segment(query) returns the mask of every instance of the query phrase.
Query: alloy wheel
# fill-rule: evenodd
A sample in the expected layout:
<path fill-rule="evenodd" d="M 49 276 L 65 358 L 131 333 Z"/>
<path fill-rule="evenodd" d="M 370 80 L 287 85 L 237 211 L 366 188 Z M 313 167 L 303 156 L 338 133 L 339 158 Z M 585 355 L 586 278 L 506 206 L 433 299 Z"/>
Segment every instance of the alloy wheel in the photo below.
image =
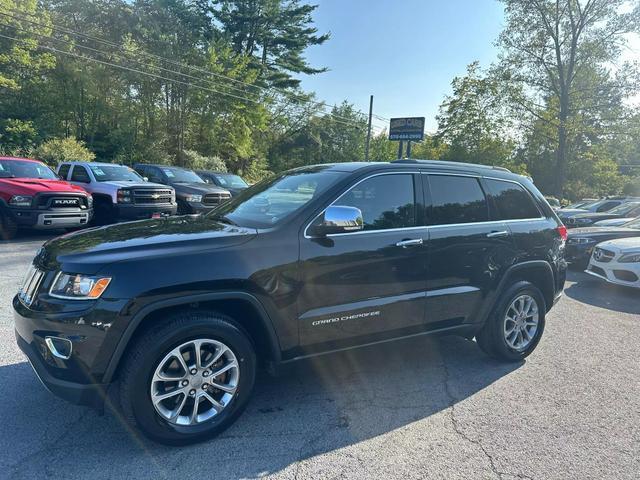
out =
<path fill-rule="evenodd" d="M 523 294 L 515 298 L 508 308 L 505 315 L 503 324 L 504 336 L 506 343 L 515 350 L 520 351 L 525 350 L 533 341 L 538 330 L 539 322 L 539 311 L 537 302 L 531 295 Z"/>
<path fill-rule="evenodd" d="M 164 419 L 172 424 L 186 426 L 201 424 L 213 418 L 228 406 L 236 394 L 240 374 L 238 361 L 233 351 L 225 344 L 216 340 L 203 338 L 188 341 L 171 350 L 157 365 L 151 382 L 150 393 L 152 402 L 157 413 Z"/>

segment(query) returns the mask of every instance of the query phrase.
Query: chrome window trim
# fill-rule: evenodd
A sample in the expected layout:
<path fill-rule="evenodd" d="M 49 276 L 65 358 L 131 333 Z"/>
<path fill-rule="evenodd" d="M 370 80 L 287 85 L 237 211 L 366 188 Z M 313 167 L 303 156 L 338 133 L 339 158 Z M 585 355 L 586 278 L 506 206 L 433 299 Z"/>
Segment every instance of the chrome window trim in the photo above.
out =
<path fill-rule="evenodd" d="M 528 192 L 528 190 L 518 181 L 483 175 L 452 172 L 432 172 L 421 170 L 416 170 L 412 171 L 384 172 L 375 173 L 360 180 L 343 191 L 339 195 L 335 200 L 328 205 L 307 224 L 304 231 L 304 238 L 308 239 L 321 238 L 307 235 L 307 231 L 311 224 L 330 207 L 352 188 L 364 181 L 377 176 L 397 174 L 455 176 L 468 177 L 480 179 L 481 178 L 502 181 L 516 184 Z M 338 233 L 326 235 L 327 238 L 338 237 L 350 235 L 375 234 L 388 232 L 411 231 L 422 229 L 443 228 L 452 227 L 473 226 L 495 224 L 505 224 L 534 221 L 545 220 L 548 218 L 542 215 L 539 217 L 521 219 L 493 220 L 479 222 L 458 223 L 431 225 L 426 225 L 411 227 L 374 230 L 364 230 L 353 232 Z"/>

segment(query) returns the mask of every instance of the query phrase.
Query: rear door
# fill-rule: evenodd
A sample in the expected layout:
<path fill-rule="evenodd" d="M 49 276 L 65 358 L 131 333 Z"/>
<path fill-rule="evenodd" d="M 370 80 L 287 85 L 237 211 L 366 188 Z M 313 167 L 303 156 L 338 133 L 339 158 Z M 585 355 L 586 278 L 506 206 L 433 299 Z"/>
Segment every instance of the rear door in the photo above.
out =
<path fill-rule="evenodd" d="M 79 186 L 83 187 L 90 183 L 91 183 L 91 178 L 89 174 L 87 169 L 81 165 L 74 165 L 71 171 L 70 182 Z"/>
<path fill-rule="evenodd" d="M 430 226 L 430 234 L 427 279 L 426 320 L 434 327 L 439 326 L 446 327 L 474 320 L 484 300 L 496 287 L 505 270 L 513 261 L 514 249 L 510 231 L 505 222 L 492 220 L 489 200 L 480 178 L 474 176 L 450 174 L 429 174 L 424 175 L 425 185 L 430 204 L 427 210 L 427 221 Z"/>
<path fill-rule="evenodd" d="M 363 213 L 364 231 L 331 235 L 321 238 L 302 237 L 300 247 L 301 269 L 301 290 L 298 307 L 300 340 L 303 347 L 329 342 L 361 343 L 367 339 L 391 336 L 390 332 L 413 328 L 424 324 L 428 230 L 422 221 L 423 199 L 420 174 L 411 172 L 399 173 L 374 174 L 359 181 L 333 202 L 333 205 L 358 207 Z"/>

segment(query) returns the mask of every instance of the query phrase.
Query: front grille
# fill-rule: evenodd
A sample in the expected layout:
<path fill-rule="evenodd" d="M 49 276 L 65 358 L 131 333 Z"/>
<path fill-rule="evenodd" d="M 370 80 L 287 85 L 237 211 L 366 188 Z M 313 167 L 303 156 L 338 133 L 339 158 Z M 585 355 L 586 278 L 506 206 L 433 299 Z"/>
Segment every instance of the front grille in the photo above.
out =
<path fill-rule="evenodd" d="M 205 205 L 210 206 L 217 205 L 231 198 L 230 193 L 210 193 L 212 194 L 207 194 L 203 196 L 202 203 Z"/>
<path fill-rule="evenodd" d="M 34 300 L 41 282 L 44 276 L 44 272 L 38 269 L 32 265 L 27 272 L 22 283 L 18 296 L 21 301 L 27 306 L 30 306 Z"/>
<path fill-rule="evenodd" d="M 593 255 L 595 260 L 601 263 L 606 263 L 611 262 L 611 260 L 615 257 L 615 253 L 611 251 L 604 249 L 605 248 L 596 247 L 596 248 Z"/>
<path fill-rule="evenodd" d="M 80 195 L 66 195 L 57 193 L 59 194 L 40 194 L 37 198 L 37 207 L 47 209 L 76 209 L 80 208 L 85 209 L 88 207 L 88 201 L 86 196 Z"/>
<path fill-rule="evenodd" d="M 148 205 L 169 204 L 173 203 L 173 199 L 174 199 L 172 190 L 168 189 L 133 189 L 133 203 L 140 205 Z"/>

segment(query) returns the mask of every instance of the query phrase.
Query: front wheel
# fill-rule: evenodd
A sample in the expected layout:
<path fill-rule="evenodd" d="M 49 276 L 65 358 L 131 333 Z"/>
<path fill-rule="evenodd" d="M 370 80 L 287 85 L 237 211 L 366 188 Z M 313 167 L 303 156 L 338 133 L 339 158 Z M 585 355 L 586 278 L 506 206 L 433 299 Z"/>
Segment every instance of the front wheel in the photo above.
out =
<path fill-rule="evenodd" d="M 508 289 L 500 298 L 491 314 L 483 327 L 476 335 L 477 343 L 484 352 L 499 359 L 509 361 L 520 361 L 530 355 L 537 346 L 544 331 L 546 306 L 543 296 L 539 289 L 529 282 L 525 281 L 519 281 Z"/>
<path fill-rule="evenodd" d="M 169 445 L 184 445 L 206 440 L 220 433 L 235 421 L 247 404 L 255 381 L 256 359 L 251 342 L 231 318 L 212 312 L 190 312 L 170 317 L 160 328 L 151 330 L 140 338 L 129 352 L 125 361 L 119 385 L 120 403 L 125 417 L 151 439 Z"/>

